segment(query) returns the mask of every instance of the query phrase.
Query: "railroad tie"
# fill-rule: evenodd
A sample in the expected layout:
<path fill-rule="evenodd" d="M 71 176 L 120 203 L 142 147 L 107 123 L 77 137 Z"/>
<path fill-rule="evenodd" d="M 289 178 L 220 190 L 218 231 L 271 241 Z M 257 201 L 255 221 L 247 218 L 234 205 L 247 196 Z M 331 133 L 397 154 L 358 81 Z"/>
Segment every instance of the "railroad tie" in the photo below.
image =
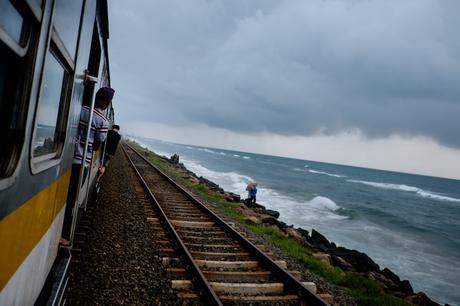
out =
<path fill-rule="evenodd" d="M 202 228 L 209 228 L 214 226 L 214 222 L 211 221 L 207 222 L 188 221 L 176 220 L 170 220 L 173 225 L 180 227 Z"/>

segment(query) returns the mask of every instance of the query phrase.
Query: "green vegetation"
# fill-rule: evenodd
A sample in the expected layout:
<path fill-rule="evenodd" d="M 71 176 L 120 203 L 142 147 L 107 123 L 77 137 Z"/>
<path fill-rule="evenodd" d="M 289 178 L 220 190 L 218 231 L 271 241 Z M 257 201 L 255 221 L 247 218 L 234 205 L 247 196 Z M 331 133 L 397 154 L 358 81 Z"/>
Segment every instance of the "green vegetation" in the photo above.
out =
<path fill-rule="evenodd" d="M 286 236 L 283 232 L 276 228 L 260 224 L 256 224 L 247 219 L 235 207 L 234 203 L 226 201 L 221 195 L 211 192 L 207 186 L 194 183 L 190 178 L 186 177 L 173 166 L 157 155 L 148 151 L 137 144 L 130 142 L 130 145 L 143 154 L 154 164 L 183 186 L 185 186 L 204 201 L 212 204 L 218 207 L 227 215 L 254 233 L 262 237 L 280 249 L 291 258 L 307 266 L 310 270 L 331 283 L 343 287 L 354 298 L 358 305 L 366 305 L 379 306 L 386 305 L 390 306 L 410 305 L 406 301 L 385 293 L 376 282 L 355 273 L 344 271 L 337 267 L 332 266 L 318 259 L 313 256 L 313 250 L 294 239 Z"/>

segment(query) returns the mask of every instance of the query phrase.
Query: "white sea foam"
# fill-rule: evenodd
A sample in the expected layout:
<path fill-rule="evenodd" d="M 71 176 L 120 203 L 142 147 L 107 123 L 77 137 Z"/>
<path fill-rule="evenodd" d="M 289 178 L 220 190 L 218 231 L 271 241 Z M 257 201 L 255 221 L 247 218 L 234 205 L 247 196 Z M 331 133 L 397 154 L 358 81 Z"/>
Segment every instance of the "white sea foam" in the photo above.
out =
<path fill-rule="evenodd" d="M 393 190 L 397 190 L 415 193 L 423 197 L 435 199 L 435 200 L 455 202 L 460 202 L 460 199 L 447 196 L 439 194 L 416 187 L 402 184 L 394 184 L 390 183 L 374 182 L 358 180 L 346 180 L 349 182 L 358 183 L 374 187 Z"/>
<path fill-rule="evenodd" d="M 202 147 L 196 149 L 196 150 L 205 152 L 213 154 L 219 154 L 218 152 L 205 148 L 200 148 Z"/>
<path fill-rule="evenodd" d="M 343 175 L 342 175 L 330 173 L 319 171 L 309 169 L 308 171 L 311 173 L 318 174 L 326 175 L 328 176 L 342 178 L 347 176 Z"/>
<path fill-rule="evenodd" d="M 185 166 L 190 170 L 197 174 L 197 175 L 205 177 L 210 180 L 220 185 L 226 190 L 239 194 L 245 191 L 247 185 L 250 181 L 254 181 L 251 177 L 247 176 L 234 172 L 220 172 L 209 169 L 203 166 L 196 161 L 183 158 L 182 160 Z"/>
<path fill-rule="evenodd" d="M 307 202 L 309 205 L 314 206 L 321 209 L 326 209 L 331 211 L 335 211 L 339 209 L 340 208 L 335 202 L 328 198 L 323 196 L 317 196 Z"/>
<path fill-rule="evenodd" d="M 233 154 L 234 157 L 239 157 L 241 156 L 237 154 Z"/>
<path fill-rule="evenodd" d="M 348 218 L 335 213 L 340 207 L 329 198 L 322 196 L 317 196 L 307 201 L 299 201 L 279 192 L 259 184 L 258 188 L 257 201 L 268 208 L 280 211 L 282 220 L 289 223 L 294 223 L 298 225 L 303 223 L 307 223 L 322 218 L 332 220 L 340 220 Z M 248 176 L 235 172 L 218 172 L 205 167 L 196 161 L 183 158 L 183 162 L 188 169 L 196 173 L 197 175 L 205 177 L 218 184 L 224 189 L 239 194 L 243 199 L 247 195 L 245 190 L 248 183 L 255 180 Z"/>
<path fill-rule="evenodd" d="M 305 172 L 306 170 L 305 169 L 301 169 L 296 167 L 297 168 L 292 168 L 293 171 L 300 172 Z"/>
<path fill-rule="evenodd" d="M 243 159 L 251 159 L 251 157 L 247 156 L 243 156 Z"/>
<path fill-rule="evenodd" d="M 188 149 L 192 149 L 193 150 L 195 148 L 188 146 L 185 147 Z"/>
<path fill-rule="evenodd" d="M 308 165 L 304 165 L 305 168 L 308 168 L 310 166 Z"/>
<path fill-rule="evenodd" d="M 128 138 L 129 140 L 134 141 L 142 147 L 146 148 L 151 151 L 152 151 L 156 154 L 162 156 L 169 157 L 173 155 L 173 153 L 161 151 L 158 150 L 152 146 L 141 141 L 135 138 Z"/>
<path fill-rule="evenodd" d="M 219 152 L 220 155 L 222 155 L 226 156 L 227 154 L 223 152 Z"/>

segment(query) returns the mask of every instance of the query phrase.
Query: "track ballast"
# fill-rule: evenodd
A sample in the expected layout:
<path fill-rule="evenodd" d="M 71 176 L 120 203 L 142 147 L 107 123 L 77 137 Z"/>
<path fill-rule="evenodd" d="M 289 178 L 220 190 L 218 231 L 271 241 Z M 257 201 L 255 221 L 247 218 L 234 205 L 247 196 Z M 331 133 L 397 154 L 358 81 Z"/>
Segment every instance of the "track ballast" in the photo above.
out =
<path fill-rule="evenodd" d="M 286 262 L 273 260 L 269 252 L 263 253 L 263 246 L 257 246 L 188 192 L 180 186 L 133 148 L 123 143 L 123 150 L 140 181 L 145 193 L 144 202 L 149 221 L 153 223 L 158 231 L 164 231 L 164 247 L 160 251 L 164 265 L 168 266 L 168 271 L 172 280 L 173 287 L 179 290 L 178 297 L 185 300 L 201 302 L 211 305 L 236 304 L 313 305 L 327 305 L 323 300 L 307 288 L 308 284 L 303 283 L 294 276 L 295 270 L 291 273 L 286 270 Z"/>

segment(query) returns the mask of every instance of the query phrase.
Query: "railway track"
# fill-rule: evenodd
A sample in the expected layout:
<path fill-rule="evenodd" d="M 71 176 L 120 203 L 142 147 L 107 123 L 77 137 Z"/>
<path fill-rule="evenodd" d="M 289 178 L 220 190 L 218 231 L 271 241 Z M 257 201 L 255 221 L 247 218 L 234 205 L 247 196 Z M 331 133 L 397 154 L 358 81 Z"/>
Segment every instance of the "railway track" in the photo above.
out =
<path fill-rule="evenodd" d="M 278 261 L 271 258 L 272 254 L 263 251 L 263 246 L 257 246 L 183 188 L 176 183 L 138 152 L 127 144 L 122 144 L 123 150 L 140 181 L 144 194 L 142 200 L 149 220 L 157 231 L 164 232 L 160 254 L 172 281 L 172 287 L 178 290 L 178 297 L 191 302 L 204 303 L 211 305 L 243 304 L 304 305 L 327 305 L 314 291 L 314 284 L 302 282 L 298 279 L 300 274 L 295 271 L 287 272 L 286 261 Z"/>

